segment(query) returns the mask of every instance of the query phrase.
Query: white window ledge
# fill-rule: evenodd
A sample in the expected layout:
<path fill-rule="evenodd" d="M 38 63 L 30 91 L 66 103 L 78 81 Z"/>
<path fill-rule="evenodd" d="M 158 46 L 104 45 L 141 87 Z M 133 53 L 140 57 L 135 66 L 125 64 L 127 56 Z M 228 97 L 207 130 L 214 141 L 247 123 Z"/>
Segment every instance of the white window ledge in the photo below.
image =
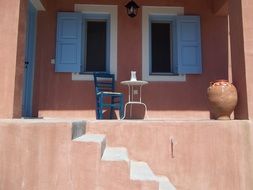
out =
<path fill-rule="evenodd" d="M 92 74 L 84 74 L 76 73 L 72 73 L 72 80 L 77 81 L 93 81 L 94 79 Z"/>
<path fill-rule="evenodd" d="M 144 81 L 155 81 L 153 82 L 157 81 L 156 82 L 160 81 L 164 81 L 167 82 L 165 81 L 178 82 L 182 82 L 186 81 L 186 75 L 175 75 L 171 76 L 167 75 L 160 76 L 162 75 L 143 75 L 143 77 L 142 77 Z"/>

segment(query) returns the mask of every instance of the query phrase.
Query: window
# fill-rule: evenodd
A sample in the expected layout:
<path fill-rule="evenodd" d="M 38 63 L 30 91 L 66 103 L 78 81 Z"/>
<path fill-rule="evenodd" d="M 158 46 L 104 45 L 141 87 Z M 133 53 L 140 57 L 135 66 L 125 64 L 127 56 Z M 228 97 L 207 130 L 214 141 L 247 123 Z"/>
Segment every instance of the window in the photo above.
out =
<path fill-rule="evenodd" d="M 171 28 L 171 23 L 167 23 L 151 22 L 151 64 L 150 69 L 151 69 L 150 73 L 153 74 L 159 74 L 172 73 L 172 57 L 171 53 L 172 47 L 171 48 L 172 43 Z"/>
<path fill-rule="evenodd" d="M 177 7 L 154 7 L 144 6 L 142 14 L 142 65 L 143 80 L 152 81 L 185 81 L 185 74 L 198 74 L 202 73 L 200 39 L 200 20 L 198 16 L 182 16 L 183 12 L 183 8 Z"/>
<path fill-rule="evenodd" d="M 72 80 L 93 80 L 93 76 L 92 73 L 97 71 L 114 73 L 116 79 L 117 63 L 117 6 L 111 5 L 98 5 L 76 4 L 75 7 L 75 12 L 60 12 L 57 16 L 57 30 L 56 53 L 56 59 L 55 72 L 72 72 Z"/>
<path fill-rule="evenodd" d="M 83 59 L 81 67 L 81 71 L 82 73 L 105 72 L 109 71 L 109 36 L 110 31 L 109 30 L 109 15 L 90 15 L 86 15 L 86 13 L 83 17 L 83 42 L 83 49 L 82 51 L 83 55 Z"/>
<path fill-rule="evenodd" d="M 95 21 L 87 21 L 86 24 L 87 28 L 87 32 L 85 48 L 86 52 L 85 62 L 86 64 L 85 71 L 89 72 L 100 71 L 106 71 L 106 22 L 100 21 L 101 22 Z M 95 52 L 97 53 L 95 55 L 94 51 Z"/>

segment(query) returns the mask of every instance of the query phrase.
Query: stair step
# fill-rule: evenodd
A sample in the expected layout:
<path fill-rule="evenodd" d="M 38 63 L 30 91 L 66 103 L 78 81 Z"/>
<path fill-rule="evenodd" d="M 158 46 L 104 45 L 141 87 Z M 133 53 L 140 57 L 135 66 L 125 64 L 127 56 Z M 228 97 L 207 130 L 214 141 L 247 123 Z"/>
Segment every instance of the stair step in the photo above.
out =
<path fill-rule="evenodd" d="M 133 180 L 152 181 L 156 181 L 156 177 L 150 168 L 147 163 L 138 161 L 131 161 L 130 168 L 130 179 Z"/>
<path fill-rule="evenodd" d="M 86 130 L 86 122 L 84 121 L 76 121 L 72 122 L 72 139 L 75 139 L 85 134 Z"/>
<path fill-rule="evenodd" d="M 88 142 L 103 143 L 101 142 L 105 141 L 105 135 L 97 134 L 87 134 L 83 135 L 73 140 L 73 141 Z"/>
<path fill-rule="evenodd" d="M 159 183 L 159 190 L 176 190 L 176 189 L 170 181 L 166 176 L 157 176 L 157 180 Z"/>
<path fill-rule="evenodd" d="M 103 154 L 106 147 L 106 136 L 101 134 L 86 134 L 84 135 L 83 135 L 73 140 L 73 141 L 78 142 L 83 142 L 94 143 L 98 143 L 100 145 L 101 149 L 101 156 L 100 154 L 101 158 Z"/>
<path fill-rule="evenodd" d="M 102 159 L 104 161 L 127 161 L 127 162 L 129 161 L 127 149 L 123 147 L 106 147 L 106 148 L 103 154 Z"/>

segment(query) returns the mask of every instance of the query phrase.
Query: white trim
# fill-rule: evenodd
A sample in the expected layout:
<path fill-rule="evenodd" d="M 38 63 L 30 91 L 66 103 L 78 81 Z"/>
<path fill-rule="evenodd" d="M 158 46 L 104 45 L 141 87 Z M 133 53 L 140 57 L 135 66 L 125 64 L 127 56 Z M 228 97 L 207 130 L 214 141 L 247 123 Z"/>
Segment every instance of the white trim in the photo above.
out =
<path fill-rule="evenodd" d="M 115 79 L 117 79 L 117 38 L 118 18 L 118 6 L 116 5 L 100 5 L 82 4 L 75 4 L 75 10 L 76 12 L 89 13 L 108 14 L 110 14 L 110 59 L 109 64 L 110 62 L 110 73 L 115 74 Z M 86 74 L 72 73 L 72 80 L 93 80 L 93 75 Z"/>
<path fill-rule="evenodd" d="M 144 79 L 142 80 L 151 81 L 157 82 L 161 81 L 165 81 L 178 82 L 182 82 L 186 81 L 186 75 L 162 75 L 164 76 L 158 75 L 150 75 L 145 73 L 146 75 L 142 77 Z"/>
<path fill-rule="evenodd" d="M 89 74 L 84 74 L 76 73 L 72 73 L 72 80 L 77 81 L 90 81 L 94 80 L 93 75 Z"/>
<path fill-rule="evenodd" d="M 150 59 L 149 52 L 149 16 L 152 15 L 169 15 L 167 16 L 174 15 L 183 15 L 184 13 L 184 8 L 182 7 L 168 7 L 148 6 L 143 6 L 142 9 L 142 80 L 147 81 L 186 81 L 186 76 L 184 75 L 167 76 L 151 75 L 149 73 L 149 63 Z"/>
<path fill-rule="evenodd" d="M 41 4 L 41 0 L 30 0 L 30 1 L 33 5 L 37 11 L 45 11 L 45 9 L 42 3 Z"/>

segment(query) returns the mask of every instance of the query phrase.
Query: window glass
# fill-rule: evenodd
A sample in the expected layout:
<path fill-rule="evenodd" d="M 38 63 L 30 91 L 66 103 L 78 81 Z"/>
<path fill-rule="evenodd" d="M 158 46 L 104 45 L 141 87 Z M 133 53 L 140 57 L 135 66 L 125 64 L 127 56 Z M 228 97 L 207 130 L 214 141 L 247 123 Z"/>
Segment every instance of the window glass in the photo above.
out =
<path fill-rule="evenodd" d="M 172 43 L 171 32 L 171 24 L 169 23 L 151 23 L 151 72 L 152 74 L 159 73 L 170 73 L 172 72 L 171 68 L 172 68 L 172 55 L 171 41 Z"/>
<path fill-rule="evenodd" d="M 106 21 L 87 21 L 86 24 L 86 37 L 85 52 L 86 50 L 85 57 L 85 61 L 84 59 L 85 65 L 85 72 L 104 71 L 106 71 Z"/>

